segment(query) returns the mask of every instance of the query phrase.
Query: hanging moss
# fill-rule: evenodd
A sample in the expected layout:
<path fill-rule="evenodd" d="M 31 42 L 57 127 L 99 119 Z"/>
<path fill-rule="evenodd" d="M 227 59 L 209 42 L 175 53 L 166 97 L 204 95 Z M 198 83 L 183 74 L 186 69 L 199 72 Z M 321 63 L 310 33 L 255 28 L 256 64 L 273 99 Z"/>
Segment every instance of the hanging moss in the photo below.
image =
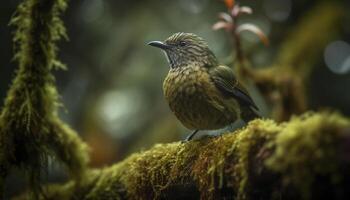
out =
<path fill-rule="evenodd" d="M 348 171 L 350 160 L 338 155 L 347 155 L 342 147 L 350 142 L 350 120 L 334 113 L 328 113 L 314 114 L 310 113 L 299 117 L 295 117 L 288 122 L 277 124 L 270 120 L 254 120 L 244 129 L 216 137 L 210 137 L 185 143 L 158 144 L 149 150 L 133 154 L 125 160 L 108 168 L 88 172 L 89 179 L 83 182 L 80 187 L 75 187 L 71 182 L 62 186 L 57 185 L 49 187 L 46 195 L 48 199 L 87 199 L 91 200 L 134 199 L 279 199 L 318 199 L 329 196 L 333 199 L 343 199 L 346 195 L 350 195 L 347 189 L 350 182 L 350 175 Z M 320 190 L 324 186 L 328 190 Z M 341 193 L 345 196 L 336 196 Z"/>
<path fill-rule="evenodd" d="M 78 178 L 84 173 L 87 160 L 86 146 L 76 134 L 76 133 L 60 120 L 57 115 L 57 110 L 60 104 L 55 86 L 55 82 L 51 69 L 64 68 L 64 66 L 56 57 L 57 48 L 56 43 L 62 36 L 66 38 L 64 25 L 59 17 L 61 12 L 65 10 L 67 6 L 65 0 L 26 0 L 19 5 L 15 14 L 10 23 L 17 28 L 14 37 L 14 41 L 16 54 L 14 59 L 18 62 L 19 68 L 16 73 L 16 76 L 8 92 L 4 107 L 2 108 L 0 116 L 0 186 L 2 191 L 4 187 L 4 181 L 7 176 L 10 169 L 14 167 L 24 170 L 28 175 L 29 185 L 32 189 L 36 199 L 41 190 L 39 181 L 41 176 L 41 169 L 46 169 L 48 157 L 52 156 L 63 163 L 68 167 L 71 174 Z"/>

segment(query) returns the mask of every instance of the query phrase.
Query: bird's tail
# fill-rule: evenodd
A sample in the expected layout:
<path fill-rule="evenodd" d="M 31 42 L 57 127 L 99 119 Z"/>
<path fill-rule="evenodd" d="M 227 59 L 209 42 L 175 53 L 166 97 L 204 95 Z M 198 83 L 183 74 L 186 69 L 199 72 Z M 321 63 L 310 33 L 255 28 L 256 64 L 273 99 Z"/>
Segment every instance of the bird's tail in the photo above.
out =
<path fill-rule="evenodd" d="M 257 118 L 260 118 L 261 117 L 254 109 L 249 106 L 243 106 L 242 110 L 241 111 L 241 119 L 246 123 L 250 123 L 248 122 Z"/>

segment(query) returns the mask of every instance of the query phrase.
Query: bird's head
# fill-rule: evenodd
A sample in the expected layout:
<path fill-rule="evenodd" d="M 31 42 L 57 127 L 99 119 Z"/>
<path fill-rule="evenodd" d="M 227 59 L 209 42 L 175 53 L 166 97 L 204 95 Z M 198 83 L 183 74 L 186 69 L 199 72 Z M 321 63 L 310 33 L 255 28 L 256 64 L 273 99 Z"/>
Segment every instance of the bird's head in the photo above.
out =
<path fill-rule="evenodd" d="M 184 33 L 180 32 L 174 34 L 168 38 L 164 42 L 158 41 L 154 41 L 147 43 L 150 45 L 162 49 L 166 54 L 171 68 L 176 68 L 190 65 L 209 66 L 213 66 L 217 65 L 217 60 L 215 56 L 209 48 L 206 42 L 200 37 L 192 33 Z"/>

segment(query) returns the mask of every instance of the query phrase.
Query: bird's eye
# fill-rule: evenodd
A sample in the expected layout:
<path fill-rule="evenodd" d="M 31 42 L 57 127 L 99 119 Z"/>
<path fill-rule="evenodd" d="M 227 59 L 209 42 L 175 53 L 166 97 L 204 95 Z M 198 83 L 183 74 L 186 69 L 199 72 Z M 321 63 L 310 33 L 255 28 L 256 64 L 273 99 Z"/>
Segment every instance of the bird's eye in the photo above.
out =
<path fill-rule="evenodd" d="M 187 45 L 187 43 L 183 41 L 182 41 L 178 44 L 182 47 L 183 47 Z"/>

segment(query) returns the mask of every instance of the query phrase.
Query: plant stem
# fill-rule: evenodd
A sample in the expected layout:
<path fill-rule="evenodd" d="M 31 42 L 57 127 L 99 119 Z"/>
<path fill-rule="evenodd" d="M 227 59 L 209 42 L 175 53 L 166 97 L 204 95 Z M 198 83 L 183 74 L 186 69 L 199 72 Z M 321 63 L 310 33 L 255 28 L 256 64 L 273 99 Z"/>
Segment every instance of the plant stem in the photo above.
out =
<path fill-rule="evenodd" d="M 232 34 L 234 39 L 234 43 L 236 50 L 236 56 L 240 65 L 240 67 L 244 67 L 244 55 L 241 44 L 239 35 L 238 34 L 235 29 L 234 31 L 233 29 L 233 33 Z"/>

